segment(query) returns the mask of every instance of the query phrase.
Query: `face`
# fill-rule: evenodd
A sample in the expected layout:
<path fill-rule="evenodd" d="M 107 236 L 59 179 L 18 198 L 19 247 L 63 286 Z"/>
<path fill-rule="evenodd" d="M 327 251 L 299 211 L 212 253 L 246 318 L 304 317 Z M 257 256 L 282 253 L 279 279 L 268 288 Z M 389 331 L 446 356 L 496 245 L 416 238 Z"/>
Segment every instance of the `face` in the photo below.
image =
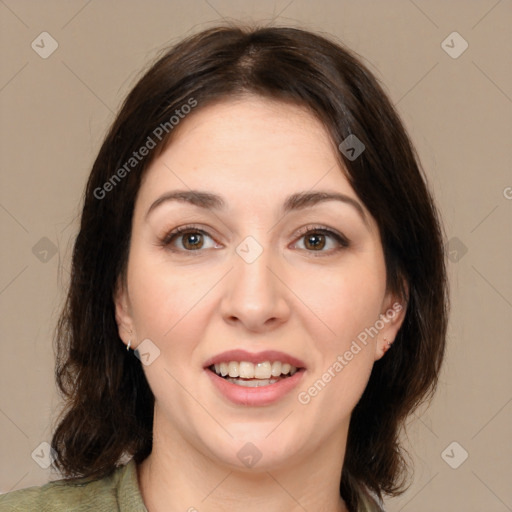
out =
<path fill-rule="evenodd" d="M 298 106 L 250 96 L 242 99 L 226 101 L 198 110 L 183 120 L 176 138 L 148 169 L 136 199 L 126 278 L 115 295 L 117 321 L 122 340 L 140 348 L 144 371 L 155 398 L 155 435 L 202 454 L 221 465 L 239 468 L 248 467 L 248 456 L 261 457 L 257 467 L 269 469 L 303 461 L 317 453 L 338 457 L 343 452 L 350 415 L 365 388 L 374 362 L 384 354 L 386 341 L 393 341 L 403 317 L 395 296 L 386 292 L 386 274 L 383 251 L 376 223 L 348 183 L 325 128 L 316 118 Z M 332 194 L 331 199 L 323 200 L 319 193 Z"/>

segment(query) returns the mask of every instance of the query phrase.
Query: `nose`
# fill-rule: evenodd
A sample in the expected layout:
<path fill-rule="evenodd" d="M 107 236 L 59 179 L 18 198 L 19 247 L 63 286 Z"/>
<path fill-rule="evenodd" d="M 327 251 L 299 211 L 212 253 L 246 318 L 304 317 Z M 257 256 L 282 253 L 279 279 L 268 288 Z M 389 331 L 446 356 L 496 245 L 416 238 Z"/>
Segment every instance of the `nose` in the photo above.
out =
<path fill-rule="evenodd" d="M 225 321 L 233 325 L 240 324 L 248 331 L 257 332 L 263 332 L 274 329 L 286 322 L 290 316 L 289 297 L 290 292 L 286 285 L 286 280 L 277 255 L 273 255 L 270 249 L 266 248 L 254 261 L 246 260 L 236 252 L 233 255 L 233 269 L 228 275 L 225 284 L 225 291 L 221 306 L 222 315 Z"/>

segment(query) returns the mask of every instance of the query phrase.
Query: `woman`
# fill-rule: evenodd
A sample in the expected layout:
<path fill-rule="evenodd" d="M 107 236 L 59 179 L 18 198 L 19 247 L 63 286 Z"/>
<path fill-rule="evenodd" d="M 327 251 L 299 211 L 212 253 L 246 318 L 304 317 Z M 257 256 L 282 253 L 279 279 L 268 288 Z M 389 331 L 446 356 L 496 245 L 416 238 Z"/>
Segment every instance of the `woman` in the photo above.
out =
<path fill-rule="evenodd" d="M 408 137 L 389 100 L 371 73 L 350 51 L 323 36 L 294 28 L 226 27 L 207 29 L 170 49 L 147 71 L 127 97 L 98 154 L 87 185 L 80 229 L 74 248 L 72 273 L 67 303 L 58 326 L 57 382 L 67 401 L 53 436 L 54 463 L 65 479 L 3 496 L 0 505 L 25 510 L 67 510 L 80 503 L 80 510 L 218 511 L 235 510 L 381 511 L 383 496 L 402 493 L 408 472 L 397 437 L 409 413 L 434 392 L 444 352 L 447 318 L 446 276 L 440 220 Z"/>

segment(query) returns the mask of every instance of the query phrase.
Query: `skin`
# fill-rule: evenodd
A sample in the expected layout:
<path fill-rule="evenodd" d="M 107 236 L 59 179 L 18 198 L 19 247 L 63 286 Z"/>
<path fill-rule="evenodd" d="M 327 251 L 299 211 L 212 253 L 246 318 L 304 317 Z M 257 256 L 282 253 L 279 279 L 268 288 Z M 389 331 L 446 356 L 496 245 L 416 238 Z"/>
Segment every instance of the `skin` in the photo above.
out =
<path fill-rule="evenodd" d="M 405 307 L 375 335 L 331 381 L 307 404 L 298 403 L 297 393 L 307 390 L 348 349 L 361 331 L 372 325 L 400 300 L 386 290 L 386 272 L 382 247 L 376 223 L 349 184 L 336 157 L 336 149 L 322 124 L 302 107 L 252 96 L 223 101 L 197 110 L 182 121 L 172 142 L 150 167 L 142 183 L 135 206 L 126 279 L 120 279 L 114 298 L 120 337 L 134 349 L 147 338 L 160 350 L 159 356 L 143 368 L 155 397 L 154 441 L 152 454 L 138 467 L 139 485 L 149 512 L 175 510 L 209 512 L 236 510 L 241 502 L 245 511 L 347 511 L 338 491 L 350 415 L 365 388 L 374 362 L 385 354 L 386 341 L 393 341 L 403 319 Z M 202 367 L 207 359 L 224 351 L 239 348 L 254 352 L 270 349 L 279 350 L 304 360 L 307 369 L 299 386 L 275 404 L 254 407 L 233 404 L 221 396 Z M 279 211 L 286 197 L 292 193 L 321 190 L 343 193 L 361 204 L 365 219 L 349 204 L 331 200 L 283 215 Z M 227 204 L 225 212 L 205 209 L 179 201 L 164 202 L 146 215 L 152 203 L 167 191 L 197 189 L 221 195 Z M 320 247 L 299 229 L 312 225 L 328 227 L 349 239 L 349 247 L 343 247 L 331 236 L 320 237 Z M 238 245 L 250 234 L 264 250 L 256 260 L 249 264 L 235 252 Z M 174 228 L 190 224 L 209 233 L 201 237 L 179 234 L 167 248 L 160 243 Z M 258 463 L 248 469 L 236 454 L 249 441 L 263 454 Z"/>

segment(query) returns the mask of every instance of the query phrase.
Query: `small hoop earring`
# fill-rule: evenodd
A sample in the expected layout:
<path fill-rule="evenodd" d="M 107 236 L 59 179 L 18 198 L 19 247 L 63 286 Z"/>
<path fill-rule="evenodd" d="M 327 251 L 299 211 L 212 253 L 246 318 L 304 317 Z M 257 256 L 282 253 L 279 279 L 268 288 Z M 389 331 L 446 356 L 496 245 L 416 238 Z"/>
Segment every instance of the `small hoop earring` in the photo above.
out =
<path fill-rule="evenodd" d="M 383 347 L 383 352 L 386 353 L 389 349 L 391 346 L 393 342 L 392 341 L 390 342 L 386 339 L 388 338 L 384 338 L 384 342 L 387 344 Z"/>
<path fill-rule="evenodd" d="M 131 340 L 129 340 L 127 346 L 127 351 L 131 350 L 130 349 L 131 344 Z"/>

